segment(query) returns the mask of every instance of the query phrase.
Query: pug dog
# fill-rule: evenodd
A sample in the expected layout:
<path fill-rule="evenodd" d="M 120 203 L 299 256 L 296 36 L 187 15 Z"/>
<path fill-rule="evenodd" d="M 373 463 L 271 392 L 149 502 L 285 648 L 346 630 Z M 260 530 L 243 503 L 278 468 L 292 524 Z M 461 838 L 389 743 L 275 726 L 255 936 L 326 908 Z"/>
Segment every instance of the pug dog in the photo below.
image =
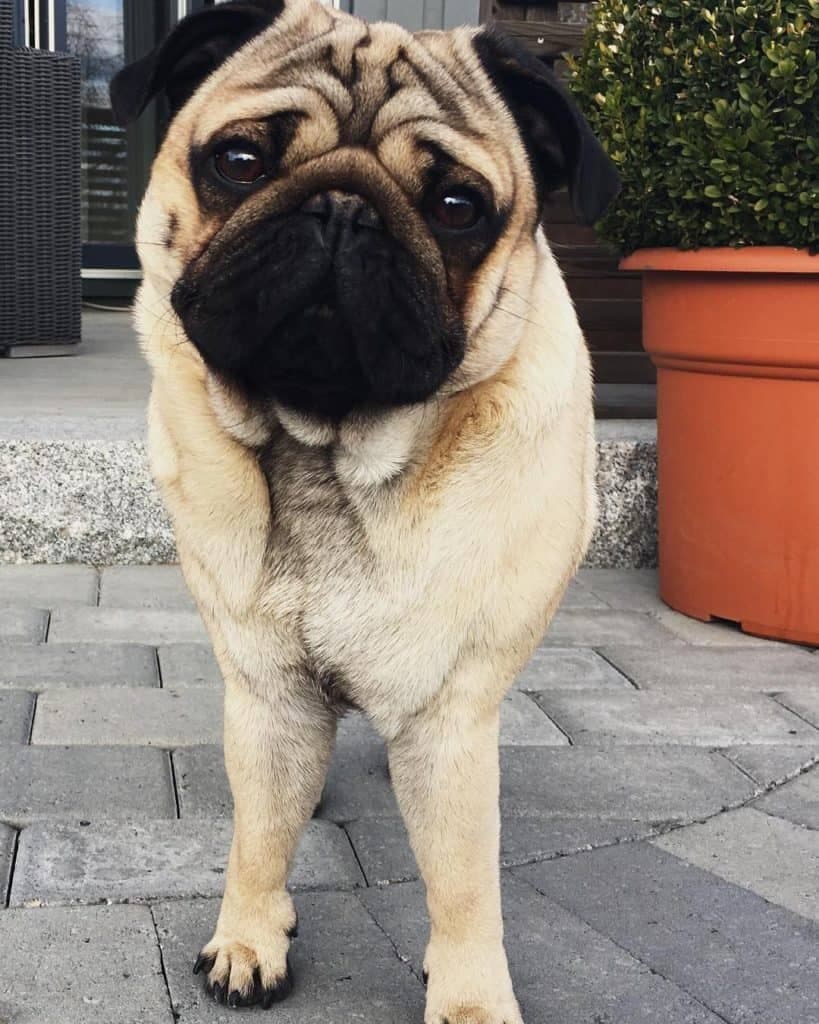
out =
<path fill-rule="evenodd" d="M 122 70 L 112 83 L 112 105 L 120 123 L 132 122 L 158 93 L 166 96 L 171 118 L 138 219 L 138 245 L 144 273 L 135 320 L 154 376 L 149 413 L 150 461 L 174 525 L 182 569 L 209 631 L 225 681 L 224 756 L 234 800 L 234 834 L 216 932 L 195 961 L 213 998 L 231 1007 L 269 1006 L 292 989 L 288 950 L 298 922 L 286 881 L 297 843 L 320 798 L 340 713 L 350 707 L 364 712 L 387 744 L 392 783 L 426 889 L 431 931 L 425 957 L 426 1024 L 521 1024 L 504 950 L 499 867 L 499 709 L 503 696 L 540 639 L 588 545 L 595 520 L 595 454 L 589 358 L 569 296 L 539 222 L 551 192 L 567 185 L 579 219 L 591 224 L 618 192 L 617 173 L 572 101 L 547 67 L 486 27 L 411 33 L 391 23 L 370 24 L 310 0 L 225 3 L 185 18 L 156 51 Z"/>

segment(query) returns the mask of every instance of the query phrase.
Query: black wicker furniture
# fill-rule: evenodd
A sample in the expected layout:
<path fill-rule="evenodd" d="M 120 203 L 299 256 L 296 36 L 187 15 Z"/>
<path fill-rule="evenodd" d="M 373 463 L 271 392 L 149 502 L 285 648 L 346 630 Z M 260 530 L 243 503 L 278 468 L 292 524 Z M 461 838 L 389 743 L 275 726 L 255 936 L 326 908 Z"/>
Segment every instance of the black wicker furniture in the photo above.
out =
<path fill-rule="evenodd" d="M 0 161 L 0 355 L 67 353 L 80 339 L 81 285 L 81 212 L 80 151 L 81 113 L 79 61 L 67 54 L 16 47 L 13 42 L 14 0 L 0 0 L 0 151 L 4 155 Z"/>

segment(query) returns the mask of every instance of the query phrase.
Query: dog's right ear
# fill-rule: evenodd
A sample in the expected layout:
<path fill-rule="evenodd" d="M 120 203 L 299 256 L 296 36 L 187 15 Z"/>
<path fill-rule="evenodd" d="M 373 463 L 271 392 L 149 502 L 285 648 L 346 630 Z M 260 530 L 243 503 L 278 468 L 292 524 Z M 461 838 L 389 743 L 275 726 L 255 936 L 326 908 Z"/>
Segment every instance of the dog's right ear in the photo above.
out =
<path fill-rule="evenodd" d="M 132 122 L 140 115 L 152 98 L 162 92 L 167 95 L 172 115 L 178 111 L 210 74 L 242 46 L 271 25 L 284 8 L 284 0 L 250 0 L 250 2 L 228 2 L 197 12 L 183 19 L 159 47 L 144 57 L 122 68 L 111 81 L 110 95 L 113 112 L 118 123 L 123 126 Z"/>

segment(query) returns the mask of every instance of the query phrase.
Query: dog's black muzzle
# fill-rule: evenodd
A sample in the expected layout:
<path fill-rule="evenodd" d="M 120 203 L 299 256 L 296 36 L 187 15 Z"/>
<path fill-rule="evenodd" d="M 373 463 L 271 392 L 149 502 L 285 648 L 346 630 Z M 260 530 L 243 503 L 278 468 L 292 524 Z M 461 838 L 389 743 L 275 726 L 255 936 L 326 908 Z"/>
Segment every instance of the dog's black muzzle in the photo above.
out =
<path fill-rule="evenodd" d="M 273 398 L 298 409 L 337 419 L 357 407 L 402 405 L 423 400 L 435 393 L 464 356 L 463 331 L 441 296 L 441 284 L 428 278 L 418 260 L 389 233 L 375 207 L 359 195 L 332 191 L 313 195 L 295 211 L 255 221 L 227 244 L 217 240 L 191 265 L 172 291 L 172 304 L 187 334 L 210 367 L 238 386 L 249 398 Z"/>

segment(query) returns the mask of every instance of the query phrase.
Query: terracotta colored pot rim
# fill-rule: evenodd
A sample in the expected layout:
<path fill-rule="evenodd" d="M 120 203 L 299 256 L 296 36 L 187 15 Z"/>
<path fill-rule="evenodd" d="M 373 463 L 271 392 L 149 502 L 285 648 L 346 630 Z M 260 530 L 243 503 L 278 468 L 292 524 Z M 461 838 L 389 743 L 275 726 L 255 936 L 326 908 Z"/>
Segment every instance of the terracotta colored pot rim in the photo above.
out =
<path fill-rule="evenodd" d="M 819 255 L 812 255 L 805 249 L 771 246 L 750 246 L 741 248 L 719 247 L 683 251 L 673 248 L 653 248 L 639 249 L 621 261 L 619 265 L 622 270 L 754 273 L 819 274 Z"/>

